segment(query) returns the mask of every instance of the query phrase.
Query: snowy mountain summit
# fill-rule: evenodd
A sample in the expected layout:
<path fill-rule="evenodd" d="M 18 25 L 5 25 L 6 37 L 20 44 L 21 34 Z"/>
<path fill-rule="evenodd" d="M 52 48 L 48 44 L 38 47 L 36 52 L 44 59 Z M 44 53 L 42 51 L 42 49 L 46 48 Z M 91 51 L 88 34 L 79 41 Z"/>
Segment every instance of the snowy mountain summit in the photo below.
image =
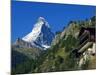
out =
<path fill-rule="evenodd" d="M 24 41 L 31 44 L 34 48 L 34 46 L 44 49 L 45 49 L 49 48 L 54 37 L 54 35 L 51 31 L 50 27 L 48 23 L 43 17 L 39 17 L 36 24 L 34 26 L 31 32 L 21 39 Z"/>

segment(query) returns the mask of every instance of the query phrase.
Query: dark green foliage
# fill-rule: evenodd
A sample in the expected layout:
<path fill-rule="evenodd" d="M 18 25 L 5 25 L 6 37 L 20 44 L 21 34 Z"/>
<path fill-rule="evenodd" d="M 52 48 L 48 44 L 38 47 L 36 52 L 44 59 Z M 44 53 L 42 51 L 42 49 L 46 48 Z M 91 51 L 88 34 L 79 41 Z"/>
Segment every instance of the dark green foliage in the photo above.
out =
<path fill-rule="evenodd" d="M 69 25 L 73 23 L 74 24 L 76 24 L 76 21 L 71 21 L 67 24 Z"/>
<path fill-rule="evenodd" d="M 96 24 L 96 16 L 93 16 L 91 19 L 92 25 L 90 26 L 95 26 Z"/>
<path fill-rule="evenodd" d="M 76 38 L 71 35 L 70 35 L 64 40 L 62 40 L 61 47 L 65 47 L 65 52 L 67 52 L 76 47 L 77 46 L 77 42 L 78 42 Z"/>
<path fill-rule="evenodd" d="M 81 69 L 85 70 L 88 69 L 89 63 L 91 61 L 87 60 L 86 60 L 84 64 L 83 63 Z"/>
<path fill-rule="evenodd" d="M 77 70 L 78 67 L 76 66 L 78 65 L 77 62 L 77 58 L 75 58 L 75 56 L 71 54 L 70 56 L 70 52 L 66 59 L 67 61 L 66 60 L 67 67 L 65 67 L 69 70 Z"/>
<path fill-rule="evenodd" d="M 61 70 L 61 66 L 60 65 L 64 63 L 64 59 L 60 56 L 57 56 L 55 60 L 55 65 L 54 63 L 55 71 L 60 71 Z"/>
<path fill-rule="evenodd" d="M 96 22 L 96 16 L 93 16 L 91 19 L 92 22 Z"/>
<path fill-rule="evenodd" d="M 11 62 L 12 62 L 11 66 L 13 67 L 17 66 L 15 65 L 18 64 L 22 62 L 27 60 L 28 59 L 29 59 L 27 56 L 17 51 L 13 50 L 12 51 L 12 56 L 11 60 L 12 58 Z"/>
<path fill-rule="evenodd" d="M 12 72 L 12 74 L 16 74 L 17 73 L 17 74 L 31 73 L 32 70 L 34 70 L 36 67 L 37 63 L 36 63 L 36 59 L 33 59 L 31 56 L 33 55 L 32 52 L 35 54 L 35 52 L 34 49 L 28 49 L 27 50 L 23 48 L 12 48 L 12 61 L 11 61 L 12 63 L 11 63 L 11 69 L 12 71 L 11 72 Z M 27 51 L 27 53 L 29 52 L 30 53 L 30 55 L 29 54 L 25 54 L 25 51 Z M 24 52 L 21 52 L 24 51 Z M 37 56 L 38 59 L 38 56 Z M 21 50 L 21 51 L 20 51 Z M 33 50 L 33 51 L 32 50 Z M 34 52 L 33 51 L 34 51 Z M 42 54 L 42 53 L 41 54 Z M 32 54 L 32 55 L 31 54 Z M 34 56 L 35 56 L 35 55 Z"/>
<path fill-rule="evenodd" d="M 56 35 L 61 33 L 61 31 L 57 31 L 56 34 Z"/>
<path fill-rule="evenodd" d="M 12 74 L 23 74 L 28 73 L 36 67 L 35 64 L 35 62 L 31 59 L 29 59 L 25 61 L 20 63 L 21 64 L 18 64 L 14 67 L 12 69 Z"/>
<path fill-rule="evenodd" d="M 62 64 L 64 61 L 64 60 L 61 56 L 57 56 L 56 59 L 56 60 L 58 64 Z"/>

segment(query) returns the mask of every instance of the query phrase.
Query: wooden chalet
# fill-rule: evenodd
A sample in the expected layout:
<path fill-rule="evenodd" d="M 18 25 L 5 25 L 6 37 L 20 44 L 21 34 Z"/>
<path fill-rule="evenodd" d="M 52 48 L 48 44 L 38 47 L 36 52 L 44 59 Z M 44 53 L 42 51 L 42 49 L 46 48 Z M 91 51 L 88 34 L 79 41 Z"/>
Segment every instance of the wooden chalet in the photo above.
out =
<path fill-rule="evenodd" d="M 77 49 L 73 50 L 73 53 L 75 53 L 77 57 L 78 57 L 86 51 L 89 47 L 93 46 L 93 43 L 95 43 L 96 39 L 95 40 L 96 36 L 95 27 L 89 27 L 85 28 L 87 27 L 82 27 L 80 30 L 78 37 L 79 42 L 78 45 Z"/>

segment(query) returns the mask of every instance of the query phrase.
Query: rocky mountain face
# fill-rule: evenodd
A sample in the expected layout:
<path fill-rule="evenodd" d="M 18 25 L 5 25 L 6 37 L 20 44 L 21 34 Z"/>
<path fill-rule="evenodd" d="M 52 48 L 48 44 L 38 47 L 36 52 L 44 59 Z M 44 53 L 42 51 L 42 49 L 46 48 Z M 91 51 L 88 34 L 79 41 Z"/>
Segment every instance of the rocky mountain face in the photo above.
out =
<path fill-rule="evenodd" d="M 29 43 L 33 46 L 36 46 L 41 48 L 44 49 L 42 48 L 46 49 L 49 48 L 54 37 L 54 35 L 51 31 L 50 27 L 48 23 L 43 17 L 39 17 L 38 21 L 37 22 L 34 26 L 31 32 L 21 39 L 24 40 L 24 41 Z"/>
<path fill-rule="evenodd" d="M 95 54 L 93 57 L 91 54 L 87 54 L 89 53 L 87 49 L 82 55 L 81 53 L 80 57 L 76 57 L 76 54 L 73 53 L 73 49 L 74 51 L 78 46 L 79 48 L 79 41 L 78 37 L 81 27 L 94 27 L 95 29 L 95 17 L 92 17 L 91 19 L 83 21 L 71 21 L 68 25 L 68 27 L 64 27 L 66 28 L 62 31 L 56 34 L 55 39 L 53 40 L 51 48 L 47 51 L 47 53 L 42 56 L 39 60 L 38 63 L 39 61 L 39 65 L 33 70 L 33 74 L 35 71 L 36 73 L 39 72 L 48 72 L 63 71 L 79 70 L 94 69 L 95 69 L 95 63 L 96 65 L 95 60 L 96 62 Z M 80 65 L 81 63 L 81 67 Z"/>
<path fill-rule="evenodd" d="M 76 38 L 77 38 L 79 31 L 79 26 L 78 22 L 70 22 L 67 27 L 65 27 L 63 31 L 59 33 L 56 34 L 55 38 L 52 43 L 52 45 L 58 44 L 57 43 L 61 40 L 59 39 L 64 39 L 62 40 L 66 39 L 69 35 L 71 35 Z"/>
<path fill-rule="evenodd" d="M 31 32 L 22 38 L 18 38 L 14 44 L 14 45 L 18 46 L 19 44 L 19 47 L 30 48 L 35 48 L 33 47 L 40 48 L 41 50 L 45 50 L 51 46 L 51 43 L 54 38 L 54 36 L 55 36 L 53 32 L 52 33 L 50 27 L 48 23 L 43 17 L 39 17 L 37 22 L 34 26 Z"/>

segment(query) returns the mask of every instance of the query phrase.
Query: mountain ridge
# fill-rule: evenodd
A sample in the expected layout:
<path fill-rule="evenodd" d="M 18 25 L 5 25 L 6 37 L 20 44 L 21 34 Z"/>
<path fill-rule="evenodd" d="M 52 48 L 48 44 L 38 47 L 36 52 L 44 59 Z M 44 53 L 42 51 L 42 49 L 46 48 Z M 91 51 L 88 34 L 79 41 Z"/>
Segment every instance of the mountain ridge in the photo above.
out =
<path fill-rule="evenodd" d="M 52 41 L 55 36 L 53 32 L 51 31 L 50 26 L 46 20 L 42 17 L 39 17 L 32 30 L 32 31 L 25 36 L 19 39 L 19 37 L 16 41 L 18 45 L 18 40 L 21 40 L 19 41 L 25 43 L 29 46 L 26 46 L 26 47 L 30 46 L 28 47 L 37 47 L 41 49 L 45 50 L 50 47 Z M 20 43 L 19 44 L 20 46 Z M 23 45 L 23 47 L 24 47 L 24 46 Z"/>

